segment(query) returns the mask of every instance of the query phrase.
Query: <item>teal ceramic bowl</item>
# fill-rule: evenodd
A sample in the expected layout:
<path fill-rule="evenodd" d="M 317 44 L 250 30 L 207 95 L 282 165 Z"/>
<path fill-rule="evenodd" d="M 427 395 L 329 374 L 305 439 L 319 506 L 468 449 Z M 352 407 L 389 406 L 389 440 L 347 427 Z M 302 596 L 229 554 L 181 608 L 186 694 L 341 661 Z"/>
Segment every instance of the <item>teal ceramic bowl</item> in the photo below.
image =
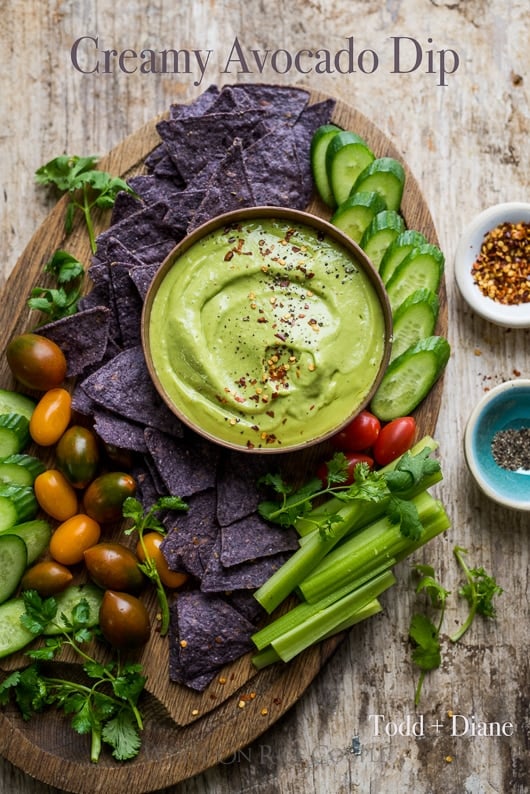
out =
<path fill-rule="evenodd" d="M 465 430 L 464 447 L 466 462 L 471 473 L 483 493 L 496 502 L 507 507 L 522 511 L 530 511 L 530 465 L 526 462 L 530 453 L 529 445 L 523 443 L 523 436 L 530 434 L 530 380 L 513 380 L 502 383 L 487 393 L 477 405 L 469 417 Z M 523 466 L 517 462 L 523 459 Z M 501 443 L 504 451 L 500 452 Z"/>

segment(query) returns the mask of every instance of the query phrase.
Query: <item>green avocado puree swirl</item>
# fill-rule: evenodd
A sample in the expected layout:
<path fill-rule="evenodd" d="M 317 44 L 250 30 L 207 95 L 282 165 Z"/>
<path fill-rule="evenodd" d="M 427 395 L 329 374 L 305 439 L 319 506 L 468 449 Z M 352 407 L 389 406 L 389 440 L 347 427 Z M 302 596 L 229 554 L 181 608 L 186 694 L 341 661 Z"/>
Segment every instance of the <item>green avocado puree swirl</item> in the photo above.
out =
<path fill-rule="evenodd" d="M 280 219 L 258 218 L 214 230 L 196 242 L 179 256 L 163 278 L 154 298 L 149 319 L 149 335 L 153 367 L 164 392 L 184 416 L 209 436 L 248 449 L 293 446 L 325 436 L 347 419 L 365 400 L 379 372 L 384 353 L 385 323 L 380 300 L 370 279 L 347 250 L 317 229 Z"/>

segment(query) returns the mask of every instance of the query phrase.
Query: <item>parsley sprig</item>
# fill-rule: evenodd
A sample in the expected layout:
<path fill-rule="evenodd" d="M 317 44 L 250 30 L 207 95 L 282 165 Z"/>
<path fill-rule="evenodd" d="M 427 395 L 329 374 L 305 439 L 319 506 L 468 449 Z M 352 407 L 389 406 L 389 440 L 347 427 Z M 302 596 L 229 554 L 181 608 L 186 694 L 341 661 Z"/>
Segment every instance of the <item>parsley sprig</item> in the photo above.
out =
<path fill-rule="evenodd" d="M 311 512 L 315 500 L 325 496 L 332 496 L 344 502 L 357 501 L 376 502 L 387 501 L 387 514 L 392 523 L 399 524 L 401 533 L 411 539 L 419 539 L 422 532 L 422 525 L 415 506 L 405 495 L 424 477 L 440 470 L 439 461 L 430 457 L 428 448 L 416 454 L 405 453 L 392 470 L 371 470 L 365 462 L 357 463 L 354 472 L 354 483 L 348 484 L 348 462 L 343 452 L 337 452 L 327 464 L 327 482 L 324 487 L 320 478 L 314 477 L 298 489 L 294 489 L 277 474 L 267 474 L 261 479 L 262 483 L 271 487 L 281 498 L 281 502 L 264 500 L 259 506 L 259 512 L 265 519 L 285 527 L 292 526 L 299 520 Z M 318 528 L 324 537 L 333 533 L 334 525 L 342 520 L 338 514 L 330 514 L 319 519 Z"/>
<path fill-rule="evenodd" d="M 30 309 L 43 312 L 49 321 L 55 320 L 72 315 L 77 311 L 78 301 L 81 295 L 81 289 L 84 272 L 84 265 L 67 251 L 58 249 L 44 267 L 44 273 L 49 274 L 55 279 L 57 287 L 43 287 L 37 286 L 32 289 L 27 303 Z"/>
<path fill-rule="evenodd" d="M 128 535 L 137 532 L 140 544 L 144 553 L 145 561 L 138 566 L 155 587 L 161 615 L 160 634 L 165 637 L 169 628 L 170 617 L 168 599 L 155 562 L 149 554 L 144 542 L 144 532 L 149 531 L 155 531 L 165 536 L 166 529 L 157 515 L 160 510 L 168 509 L 181 511 L 188 509 L 188 505 L 178 496 L 165 496 L 158 499 L 146 512 L 140 501 L 133 497 L 128 497 L 124 502 L 122 510 L 124 518 L 131 519 L 133 524 L 124 531 Z"/>
<path fill-rule="evenodd" d="M 99 159 L 95 156 L 80 157 L 76 155 L 63 155 L 53 159 L 38 169 L 35 174 L 37 183 L 43 185 L 54 185 L 60 193 L 70 195 L 65 218 L 65 230 L 67 234 L 71 232 L 76 211 L 80 211 L 85 221 L 89 237 L 92 253 L 96 252 L 96 243 L 92 213 L 93 208 L 107 209 L 112 207 L 119 192 L 123 191 L 135 194 L 127 182 L 119 177 L 114 177 L 109 173 L 95 168 Z"/>
<path fill-rule="evenodd" d="M 143 728 L 143 719 L 137 703 L 147 681 L 139 664 L 112 659 L 106 663 L 98 662 L 83 647 L 97 635 L 97 628 L 91 628 L 90 609 L 86 599 L 81 599 L 68 616 L 63 613 L 57 617 L 57 601 L 53 598 L 42 598 L 32 590 L 23 592 L 25 611 L 21 619 L 22 624 L 38 638 L 53 625 L 59 630 L 59 634 L 46 637 L 43 647 L 26 652 L 27 656 L 35 661 L 27 668 L 13 672 L 0 685 L 0 705 L 6 705 L 12 693 L 25 721 L 52 704 L 71 717 L 72 728 L 81 735 L 89 734 L 91 738 L 90 761 L 98 763 L 103 742 L 112 747 L 112 755 L 121 762 L 137 756 L 141 745 L 140 732 Z M 53 660 L 59 651 L 67 645 L 83 660 L 83 667 L 88 684 L 45 675 L 40 663 Z"/>

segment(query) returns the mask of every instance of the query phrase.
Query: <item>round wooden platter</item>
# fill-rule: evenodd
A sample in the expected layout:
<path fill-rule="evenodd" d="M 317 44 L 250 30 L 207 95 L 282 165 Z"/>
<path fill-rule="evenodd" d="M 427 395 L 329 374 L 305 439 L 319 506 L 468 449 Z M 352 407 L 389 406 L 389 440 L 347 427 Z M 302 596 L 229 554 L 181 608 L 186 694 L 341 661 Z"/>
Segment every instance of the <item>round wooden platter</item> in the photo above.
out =
<path fill-rule="evenodd" d="M 131 794 L 139 794 L 176 784 L 222 761 L 250 743 L 274 723 L 299 699 L 344 637 L 339 635 L 309 650 L 288 664 L 274 665 L 258 673 L 253 667 L 248 654 L 230 665 L 200 694 L 169 682 L 167 641 L 155 633 L 139 658 L 148 677 L 146 700 L 143 705 L 145 720 L 141 751 L 136 760 L 120 764 L 104 753 L 98 765 L 90 764 L 87 738 L 74 733 L 67 719 L 50 711 L 24 722 L 14 706 L 0 709 L 0 753 L 11 762 L 42 782 L 79 794 L 117 794 L 126 790 Z M 35 323 L 25 303 L 31 288 L 42 281 L 42 268 L 57 248 L 66 248 L 84 262 L 90 262 L 90 252 L 85 229 L 79 221 L 67 239 L 64 232 L 65 199 L 61 199 L 31 239 L 15 268 L 0 298 L 0 327 L 5 343 L 15 334 L 31 329 Z M 403 163 L 406 173 L 402 211 L 407 227 L 422 232 L 430 242 L 438 244 L 434 223 L 417 182 L 391 141 L 360 112 L 338 100 L 332 120 L 341 127 L 355 131 L 365 139 L 377 156 L 393 156 Z M 145 158 L 159 143 L 155 118 L 112 150 L 100 163 L 101 168 L 114 174 L 129 177 L 142 172 Z M 415 414 L 418 425 L 418 436 L 434 432 L 441 399 L 442 381 L 439 381 Z M 446 335 L 447 313 L 445 287 L 443 283 L 440 292 L 440 311 L 437 333 Z M 16 388 L 3 355 L 0 361 L 0 387 Z M 328 220 L 330 211 L 315 197 L 306 209 Z M 22 665 L 23 656 L 2 660 L 0 671 Z M 102 213 L 96 218 L 98 234 L 109 224 L 109 213 Z M 328 98 L 312 90 L 311 103 Z M 73 660 L 62 663 L 72 672 Z M 154 612 L 156 605 L 153 599 L 149 606 Z"/>

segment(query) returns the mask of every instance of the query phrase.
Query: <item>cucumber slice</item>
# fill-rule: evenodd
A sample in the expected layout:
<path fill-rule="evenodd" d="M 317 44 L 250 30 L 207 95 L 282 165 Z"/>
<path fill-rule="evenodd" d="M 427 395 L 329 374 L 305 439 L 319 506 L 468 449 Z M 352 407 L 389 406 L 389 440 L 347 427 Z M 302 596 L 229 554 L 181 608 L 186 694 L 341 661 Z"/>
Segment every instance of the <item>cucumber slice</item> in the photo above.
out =
<path fill-rule="evenodd" d="M 379 194 L 372 192 L 360 192 L 352 195 L 341 204 L 331 218 L 330 222 L 346 233 L 357 243 L 359 243 L 365 230 L 369 225 L 375 216 L 386 208 L 385 203 Z"/>
<path fill-rule="evenodd" d="M 35 518 L 38 510 L 38 504 L 32 487 L 28 487 L 9 484 L 4 484 L 0 486 L 0 532 L 22 522 Z"/>
<path fill-rule="evenodd" d="M 11 597 L 16 590 L 27 566 L 27 551 L 25 543 L 19 536 L 8 533 L 0 535 L 0 605 Z"/>
<path fill-rule="evenodd" d="M 339 205 L 348 198 L 354 183 L 359 174 L 374 160 L 375 156 L 366 143 L 359 135 L 350 131 L 342 131 L 330 139 L 326 154 L 326 170 L 332 194 L 336 204 Z"/>
<path fill-rule="evenodd" d="M 44 519 L 35 519 L 21 523 L 16 524 L 3 531 L 6 533 L 17 535 L 24 541 L 27 551 L 27 564 L 30 565 L 41 556 L 48 546 L 52 535 L 52 526 Z"/>
<path fill-rule="evenodd" d="M 64 615 L 70 621 L 73 610 L 82 599 L 86 599 L 89 606 L 89 618 L 87 622 L 87 627 L 92 627 L 97 625 L 99 621 L 99 612 L 103 597 L 103 591 L 90 582 L 82 585 L 71 585 L 55 597 L 57 604 L 57 614 L 54 622 L 49 624 L 44 630 L 44 634 L 49 635 L 57 635 L 67 627 L 62 616 Z"/>
<path fill-rule="evenodd" d="M 23 414 L 13 413 L 0 414 L 0 458 L 4 458 L 12 454 L 21 452 L 29 441 L 29 420 Z"/>
<path fill-rule="evenodd" d="M 381 261 L 379 271 L 382 280 L 386 284 L 396 268 L 413 249 L 422 246 L 428 242 L 424 235 L 414 230 L 406 230 L 398 236 L 388 248 Z"/>
<path fill-rule="evenodd" d="M 5 657 L 23 648 L 35 639 L 35 635 L 21 624 L 20 619 L 26 610 L 24 600 L 21 596 L 6 601 L 0 605 L 0 658 Z"/>
<path fill-rule="evenodd" d="M 360 241 L 360 247 L 364 250 L 376 269 L 378 269 L 385 252 L 390 244 L 405 230 L 405 225 L 402 217 L 395 210 L 384 210 L 375 216 L 365 231 Z"/>
<path fill-rule="evenodd" d="M 310 153 L 310 159 L 313 178 L 318 192 L 324 203 L 331 207 L 334 207 L 335 202 L 328 179 L 326 165 L 326 153 L 331 139 L 342 130 L 334 124 L 326 124 L 320 126 L 315 132 L 311 140 Z"/>
<path fill-rule="evenodd" d="M 409 415 L 427 395 L 444 370 L 450 355 L 450 345 L 444 337 L 430 335 L 393 360 L 388 366 L 371 403 L 371 411 L 382 421 L 386 422 L 401 416 Z"/>
<path fill-rule="evenodd" d="M 401 204 L 405 180 L 405 172 L 403 166 L 395 159 L 388 157 L 382 157 L 374 160 L 360 173 L 353 185 L 352 192 L 377 192 L 384 200 L 388 210 L 398 211 Z"/>
<path fill-rule="evenodd" d="M 29 421 L 35 407 L 35 401 L 25 395 L 19 393 L 14 391 L 4 389 L 0 389 L 0 414 L 8 414 L 13 413 L 20 414 L 26 417 Z"/>
<path fill-rule="evenodd" d="M 391 361 L 424 338 L 433 335 L 435 328 L 439 310 L 439 301 L 437 295 L 426 289 L 420 289 L 411 294 L 397 309 L 393 317 L 393 339 L 391 355 Z"/>
<path fill-rule="evenodd" d="M 12 484 L 22 486 L 32 486 L 34 479 L 28 469 L 15 463 L 11 463 L 4 461 L 0 461 L 0 484 Z"/>
<path fill-rule="evenodd" d="M 25 469 L 29 474 L 31 478 L 31 485 L 38 475 L 45 471 L 46 467 L 44 463 L 38 458 L 32 455 L 21 453 L 16 453 L 9 456 L 1 462 L 5 464 L 15 464 Z"/>
<path fill-rule="evenodd" d="M 444 257 L 441 251 L 437 246 L 427 244 L 412 250 L 397 267 L 386 285 L 387 292 L 393 312 L 408 296 L 418 289 L 426 288 L 436 293 L 439 287 L 444 268 Z"/>

